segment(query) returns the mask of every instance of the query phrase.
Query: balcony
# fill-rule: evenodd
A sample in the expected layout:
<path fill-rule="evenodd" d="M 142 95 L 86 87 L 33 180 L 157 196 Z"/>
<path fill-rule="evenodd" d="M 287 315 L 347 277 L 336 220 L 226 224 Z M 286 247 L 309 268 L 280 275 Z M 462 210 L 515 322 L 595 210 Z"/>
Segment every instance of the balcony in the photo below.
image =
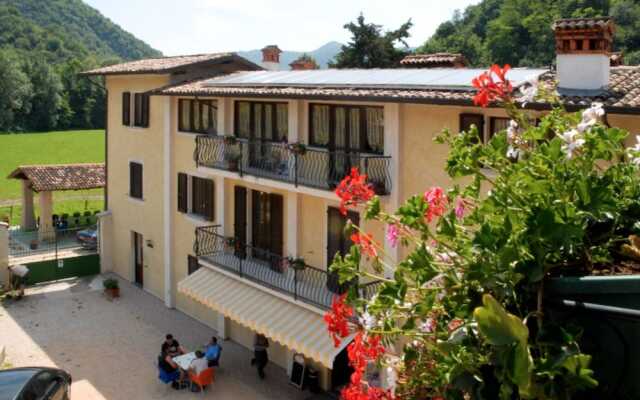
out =
<path fill-rule="evenodd" d="M 295 152 L 285 143 L 245 140 L 230 141 L 221 136 L 200 135 L 196 139 L 196 148 L 193 156 L 197 166 L 201 166 L 235 172 L 241 176 L 248 175 L 289 183 L 294 185 L 327 190 L 333 190 L 337 185 L 349 172 L 352 167 L 357 167 L 361 173 L 366 174 L 376 193 L 380 195 L 390 194 L 391 188 L 390 169 L 391 157 L 379 155 L 339 151 L 332 151 L 308 148 L 303 152 Z"/>
<path fill-rule="evenodd" d="M 227 238 L 217 233 L 218 226 L 210 226 L 196 228 L 196 240 L 194 244 L 194 251 L 198 259 L 214 265 L 226 271 L 302 302 L 324 309 L 329 309 L 335 296 L 345 292 L 349 288 L 348 284 L 340 284 L 336 275 L 320 269 L 301 263 L 295 263 L 284 257 L 251 246 L 238 243 L 232 238 Z M 380 282 L 376 281 L 359 286 L 360 297 L 369 299 L 377 292 Z"/>

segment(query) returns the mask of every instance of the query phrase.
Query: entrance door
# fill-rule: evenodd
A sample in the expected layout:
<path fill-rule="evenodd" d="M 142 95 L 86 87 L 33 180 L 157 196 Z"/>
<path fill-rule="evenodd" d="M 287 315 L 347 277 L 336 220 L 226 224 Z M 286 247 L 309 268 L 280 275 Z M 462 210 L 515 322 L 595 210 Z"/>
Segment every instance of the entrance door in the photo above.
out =
<path fill-rule="evenodd" d="M 240 258 L 244 259 L 246 256 L 247 232 L 247 188 L 240 186 L 235 186 L 234 191 L 234 224 L 235 246 L 235 255 Z"/>
<path fill-rule="evenodd" d="M 143 238 L 142 234 L 133 231 L 134 264 L 134 282 L 137 286 L 143 287 L 143 269 L 144 265 L 143 254 Z"/>
<path fill-rule="evenodd" d="M 351 220 L 353 224 L 359 225 L 359 214 L 354 212 L 348 211 L 347 216 L 343 216 L 338 208 L 333 207 L 329 207 L 328 211 L 327 242 L 327 269 L 328 271 L 336 254 L 344 256 L 348 253 L 353 243 L 344 231 L 346 226 L 347 220 Z M 327 278 L 327 288 L 334 293 L 341 294 L 347 291 L 350 285 L 349 283 L 339 284 L 338 273 L 330 272 Z"/>
<path fill-rule="evenodd" d="M 280 195 L 252 190 L 252 238 L 253 256 L 269 262 L 272 269 L 277 271 L 281 271 L 281 257 L 283 253 L 283 197 Z"/>

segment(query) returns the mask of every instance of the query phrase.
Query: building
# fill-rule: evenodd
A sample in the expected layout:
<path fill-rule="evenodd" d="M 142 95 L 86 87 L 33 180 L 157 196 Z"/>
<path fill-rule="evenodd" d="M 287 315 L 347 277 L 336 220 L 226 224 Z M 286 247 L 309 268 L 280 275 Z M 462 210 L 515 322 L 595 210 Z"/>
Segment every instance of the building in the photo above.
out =
<path fill-rule="evenodd" d="M 434 53 L 430 54 L 409 54 L 400 61 L 400 66 L 407 68 L 464 68 L 468 63 L 466 59 L 462 54 L 456 53 Z"/>
<path fill-rule="evenodd" d="M 86 72 L 105 77 L 108 94 L 107 169 L 108 211 L 100 222 L 103 269 L 113 271 L 178 309 L 217 329 L 220 335 L 251 347 L 254 331 L 271 338 L 270 358 L 285 368 L 297 351 L 319 370 L 324 388 L 336 388 L 348 379 L 344 346 L 335 350 L 321 319 L 335 294 L 346 290 L 327 269 L 335 254 L 346 252 L 351 242 L 342 234 L 347 219 L 341 216 L 333 189 L 353 165 L 367 173 L 385 208 L 394 209 L 408 197 L 433 185 L 447 186 L 451 183 L 444 170 L 447 148 L 432 141 L 444 127 L 457 132 L 476 124 L 486 140 L 508 123 L 503 109 L 474 107 L 471 79 L 483 71 L 463 68 L 370 70 L 264 71 L 235 55 L 194 58 L 142 60 Z M 584 109 L 596 100 L 605 103 L 608 124 L 636 132 L 640 127 L 640 67 L 609 67 L 609 55 L 613 26 L 609 19 L 560 20 L 556 25 L 559 70 L 513 69 L 508 77 L 520 86 L 533 75 L 557 89 L 568 109 Z M 385 243 L 383 225 L 364 223 L 377 241 Z M 377 282 L 362 282 L 361 296 L 373 294 Z M 539 115 L 549 109 L 548 104 L 531 103 L 526 106 Z M 400 260 L 402 252 L 385 244 L 391 256 Z M 359 210 L 353 209 L 347 217 L 358 222 Z M 181 79 L 207 73 L 203 79 Z"/>

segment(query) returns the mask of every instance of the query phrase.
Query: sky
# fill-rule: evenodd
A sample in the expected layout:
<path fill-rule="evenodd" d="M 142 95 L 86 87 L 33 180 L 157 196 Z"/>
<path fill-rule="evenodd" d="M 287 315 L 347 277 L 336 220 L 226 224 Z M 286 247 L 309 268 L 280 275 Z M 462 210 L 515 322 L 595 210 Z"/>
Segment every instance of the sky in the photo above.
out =
<path fill-rule="evenodd" d="M 411 47 L 419 46 L 432 35 L 439 24 L 451 18 L 456 9 L 463 10 L 467 5 L 476 4 L 480 0 L 322 0 L 313 2 L 300 0 L 84 0 L 118 25 L 167 55 L 191 54 L 221 51 L 234 51 L 258 49 L 268 44 L 276 44 L 284 50 L 311 51 L 330 41 L 348 42 L 350 35 L 343 27 L 345 23 L 355 20 L 361 11 L 367 21 L 382 25 L 386 29 L 395 29 L 411 18 L 414 24 L 408 43 Z"/>

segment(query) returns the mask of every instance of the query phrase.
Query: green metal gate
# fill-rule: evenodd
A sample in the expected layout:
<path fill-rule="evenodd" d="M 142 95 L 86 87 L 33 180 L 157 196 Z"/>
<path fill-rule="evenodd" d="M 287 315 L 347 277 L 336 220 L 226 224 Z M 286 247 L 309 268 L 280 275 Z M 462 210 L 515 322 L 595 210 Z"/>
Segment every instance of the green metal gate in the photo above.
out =
<path fill-rule="evenodd" d="M 100 259 L 98 254 L 91 254 L 80 256 L 67 258 L 55 259 L 44 261 L 24 264 L 29 270 L 26 281 L 27 285 L 58 280 L 73 277 L 78 277 L 100 274 Z"/>

